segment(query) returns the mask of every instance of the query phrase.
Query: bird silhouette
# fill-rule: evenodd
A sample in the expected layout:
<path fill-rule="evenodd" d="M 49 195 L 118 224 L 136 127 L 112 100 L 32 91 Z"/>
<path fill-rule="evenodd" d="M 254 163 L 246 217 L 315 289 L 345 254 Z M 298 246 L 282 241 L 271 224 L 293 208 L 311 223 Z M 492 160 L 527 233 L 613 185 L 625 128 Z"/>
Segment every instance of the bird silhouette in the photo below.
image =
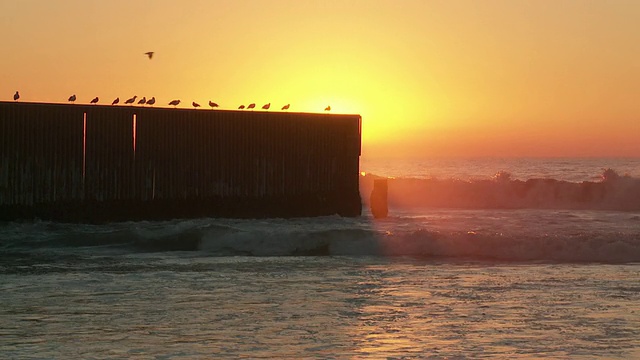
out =
<path fill-rule="evenodd" d="M 245 106 L 243 105 L 241 105 L 237 108 L 240 109 L 245 109 Z"/>
<path fill-rule="evenodd" d="M 192 102 L 192 106 L 195 108 L 200 107 L 200 104 L 196 103 L 197 102 Z"/>
<path fill-rule="evenodd" d="M 14 101 L 17 101 L 20 97 L 20 95 L 18 91 L 16 91 L 13 97 Z"/>
<path fill-rule="evenodd" d="M 210 101 L 209 100 L 209 105 L 211 108 L 215 108 L 219 106 L 217 103 Z"/>
<path fill-rule="evenodd" d="M 281 110 L 288 110 L 290 106 L 290 104 L 286 104 L 288 105 L 283 106 Z"/>
<path fill-rule="evenodd" d="M 255 103 L 252 103 L 248 105 L 247 108 L 248 109 L 254 109 L 255 107 Z"/>
<path fill-rule="evenodd" d="M 116 99 L 114 99 L 111 105 L 115 105 L 119 103 L 120 100 L 118 96 Z"/>
<path fill-rule="evenodd" d="M 154 52 L 152 51 L 148 52 L 146 52 L 145 55 L 147 55 L 149 59 L 153 59 L 152 58 L 154 54 Z"/>
<path fill-rule="evenodd" d="M 327 111 L 331 111 L 331 107 L 329 106 L 328 106 L 323 110 Z"/>
<path fill-rule="evenodd" d="M 149 99 L 146 103 L 148 105 L 154 105 L 156 101 L 155 98 L 156 97 L 153 97 Z"/>
<path fill-rule="evenodd" d="M 146 102 L 146 97 L 144 97 L 138 101 L 138 104 L 144 105 Z"/>
<path fill-rule="evenodd" d="M 69 103 L 70 102 L 75 102 L 76 100 L 76 96 L 75 94 L 71 96 L 68 98 Z"/>
<path fill-rule="evenodd" d="M 91 104 L 95 104 L 98 103 L 99 99 L 99 97 L 96 97 L 90 101 Z"/>
<path fill-rule="evenodd" d="M 267 110 L 269 109 L 271 104 L 269 103 L 264 105 L 263 104 L 262 109 Z"/>
<path fill-rule="evenodd" d="M 130 98 L 125 101 L 125 104 L 130 104 L 134 103 L 137 97 L 137 95 L 134 95 L 134 97 Z"/>
<path fill-rule="evenodd" d="M 167 104 L 170 105 L 171 105 L 175 107 L 180 103 L 180 100 L 176 99 L 177 100 L 172 100 L 172 101 Z"/>

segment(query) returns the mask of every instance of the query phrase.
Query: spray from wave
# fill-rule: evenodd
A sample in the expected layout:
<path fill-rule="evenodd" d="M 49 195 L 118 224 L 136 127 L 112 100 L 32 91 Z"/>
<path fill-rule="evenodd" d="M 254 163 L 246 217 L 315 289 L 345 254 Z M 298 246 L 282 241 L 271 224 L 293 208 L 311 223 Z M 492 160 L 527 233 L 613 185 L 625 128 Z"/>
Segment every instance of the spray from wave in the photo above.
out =
<path fill-rule="evenodd" d="M 417 208 L 426 207 L 449 208 L 486 209 L 566 209 L 640 211 L 640 179 L 620 175 L 612 169 L 605 169 L 601 175 L 601 181 L 592 181 L 574 182 L 545 178 L 523 180 L 513 179 L 509 172 L 500 171 L 491 179 L 480 180 L 395 178 L 388 179 L 388 202 L 390 207 L 403 208 Z M 374 181 L 378 176 L 368 174 L 360 177 L 360 187 L 363 200 L 367 206 Z"/>
<path fill-rule="evenodd" d="M 513 180 L 509 173 L 501 172 L 491 179 L 481 180 L 389 178 L 388 191 L 391 216 L 381 221 L 372 220 L 366 205 L 375 175 L 361 176 L 361 189 L 365 203 L 365 215 L 358 218 L 326 217 L 315 218 L 246 220 L 232 219 L 201 219 L 154 222 L 128 222 L 99 225 L 67 224 L 48 222 L 21 222 L 0 223 L 0 268 L 9 269 L 17 266 L 60 261 L 79 261 L 97 256 L 134 256 L 152 253 L 188 253 L 200 256 L 406 256 L 424 258 L 506 261 L 598 262 L 615 263 L 640 262 L 640 215 L 634 211 L 640 210 L 640 179 L 620 175 L 607 168 L 599 181 L 571 182 L 552 179 Z"/>

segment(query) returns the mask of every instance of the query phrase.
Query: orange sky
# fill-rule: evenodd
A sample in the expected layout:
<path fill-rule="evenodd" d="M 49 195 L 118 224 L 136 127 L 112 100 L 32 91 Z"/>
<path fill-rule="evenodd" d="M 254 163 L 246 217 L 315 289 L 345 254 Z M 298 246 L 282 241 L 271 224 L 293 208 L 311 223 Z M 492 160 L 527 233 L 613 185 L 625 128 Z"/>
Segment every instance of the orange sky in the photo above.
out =
<path fill-rule="evenodd" d="M 363 157 L 398 156 L 426 157 L 477 156 L 640 156 L 640 0 L 596 1 L 533 1 L 331 0 L 226 0 L 172 1 L 0 0 L 0 32 L 3 36 L 0 63 L 0 100 L 9 100 L 18 89 L 24 101 L 63 102 L 74 92 L 84 104 L 97 95 L 106 103 L 117 97 L 156 96 L 160 105 L 178 97 L 183 103 L 217 101 L 223 108 L 234 109 L 241 104 L 271 102 L 274 109 L 291 102 L 291 111 L 320 112 L 329 104 L 336 113 L 360 113 L 363 117 Z M 142 54 L 147 51 L 157 52 L 151 61 Z"/>

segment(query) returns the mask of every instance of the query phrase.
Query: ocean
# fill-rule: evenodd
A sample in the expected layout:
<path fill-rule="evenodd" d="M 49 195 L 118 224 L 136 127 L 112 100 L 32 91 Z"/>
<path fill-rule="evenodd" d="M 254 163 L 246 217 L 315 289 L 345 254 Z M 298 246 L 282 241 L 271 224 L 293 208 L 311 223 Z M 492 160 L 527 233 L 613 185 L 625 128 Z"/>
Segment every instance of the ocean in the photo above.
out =
<path fill-rule="evenodd" d="M 193 358 L 452 359 L 640 359 L 640 159 L 477 159 L 361 160 L 361 188 L 364 204 L 361 218 L 326 217 L 291 219 L 197 219 L 154 222 L 128 222 L 103 225 L 69 224 L 38 221 L 0 223 L 0 359 L 189 359 Z M 388 180 L 389 217 L 375 220 L 367 204 L 374 178 Z"/>

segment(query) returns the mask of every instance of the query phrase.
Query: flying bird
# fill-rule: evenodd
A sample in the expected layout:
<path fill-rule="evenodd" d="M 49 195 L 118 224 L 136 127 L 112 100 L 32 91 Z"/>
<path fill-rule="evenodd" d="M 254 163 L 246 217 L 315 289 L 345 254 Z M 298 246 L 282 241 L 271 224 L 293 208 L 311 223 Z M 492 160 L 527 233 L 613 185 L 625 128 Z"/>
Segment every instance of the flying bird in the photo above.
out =
<path fill-rule="evenodd" d="M 271 104 L 269 103 L 264 105 L 263 104 L 262 109 L 267 110 L 269 109 Z"/>
<path fill-rule="evenodd" d="M 240 109 L 245 109 L 245 106 L 243 105 L 241 105 L 237 108 Z"/>
<path fill-rule="evenodd" d="M 252 103 L 248 105 L 247 108 L 248 109 L 254 109 L 255 107 L 255 103 Z"/>
<path fill-rule="evenodd" d="M 119 103 L 120 100 L 118 96 L 116 99 L 114 99 L 111 105 L 115 105 Z"/>
<path fill-rule="evenodd" d="M 16 91 L 13 97 L 14 101 L 17 101 L 20 97 L 20 95 L 18 91 Z"/>
<path fill-rule="evenodd" d="M 69 103 L 70 102 L 75 102 L 76 100 L 76 96 L 75 94 L 71 96 L 68 98 Z"/>
<path fill-rule="evenodd" d="M 148 52 L 146 52 L 145 55 L 147 55 L 149 59 L 153 59 L 152 58 L 154 54 L 154 52 L 152 51 Z"/>
<path fill-rule="evenodd" d="M 209 105 L 211 108 L 215 108 L 219 106 L 217 103 L 210 101 L 209 100 Z"/>
<path fill-rule="evenodd" d="M 144 105 L 146 102 L 146 97 L 144 97 L 138 101 L 138 104 Z"/>
<path fill-rule="evenodd" d="M 146 104 L 149 105 L 154 105 L 156 101 L 155 98 L 156 97 L 153 97 L 147 101 Z"/>
<path fill-rule="evenodd" d="M 99 99 L 99 97 L 96 97 L 90 101 L 91 104 L 95 104 L 98 103 Z"/>
<path fill-rule="evenodd" d="M 195 108 L 200 107 L 200 104 L 196 103 L 197 102 L 192 102 L 192 106 Z"/>
<path fill-rule="evenodd" d="M 134 95 L 134 97 L 130 98 L 125 101 L 125 104 L 130 104 L 134 103 L 137 97 L 137 95 Z"/>
<path fill-rule="evenodd" d="M 172 101 L 167 104 L 170 105 L 171 105 L 175 107 L 180 103 L 180 100 L 176 99 L 177 100 L 172 100 Z"/>
<path fill-rule="evenodd" d="M 328 106 L 323 110 L 327 111 L 331 111 L 331 107 L 329 106 Z"/>
<path fill-rule="evenodd" d="M 290 104 L 286 104 L 288 105 L 283 106 L 281 110 L 288 110 L 290 106 Z"/>

